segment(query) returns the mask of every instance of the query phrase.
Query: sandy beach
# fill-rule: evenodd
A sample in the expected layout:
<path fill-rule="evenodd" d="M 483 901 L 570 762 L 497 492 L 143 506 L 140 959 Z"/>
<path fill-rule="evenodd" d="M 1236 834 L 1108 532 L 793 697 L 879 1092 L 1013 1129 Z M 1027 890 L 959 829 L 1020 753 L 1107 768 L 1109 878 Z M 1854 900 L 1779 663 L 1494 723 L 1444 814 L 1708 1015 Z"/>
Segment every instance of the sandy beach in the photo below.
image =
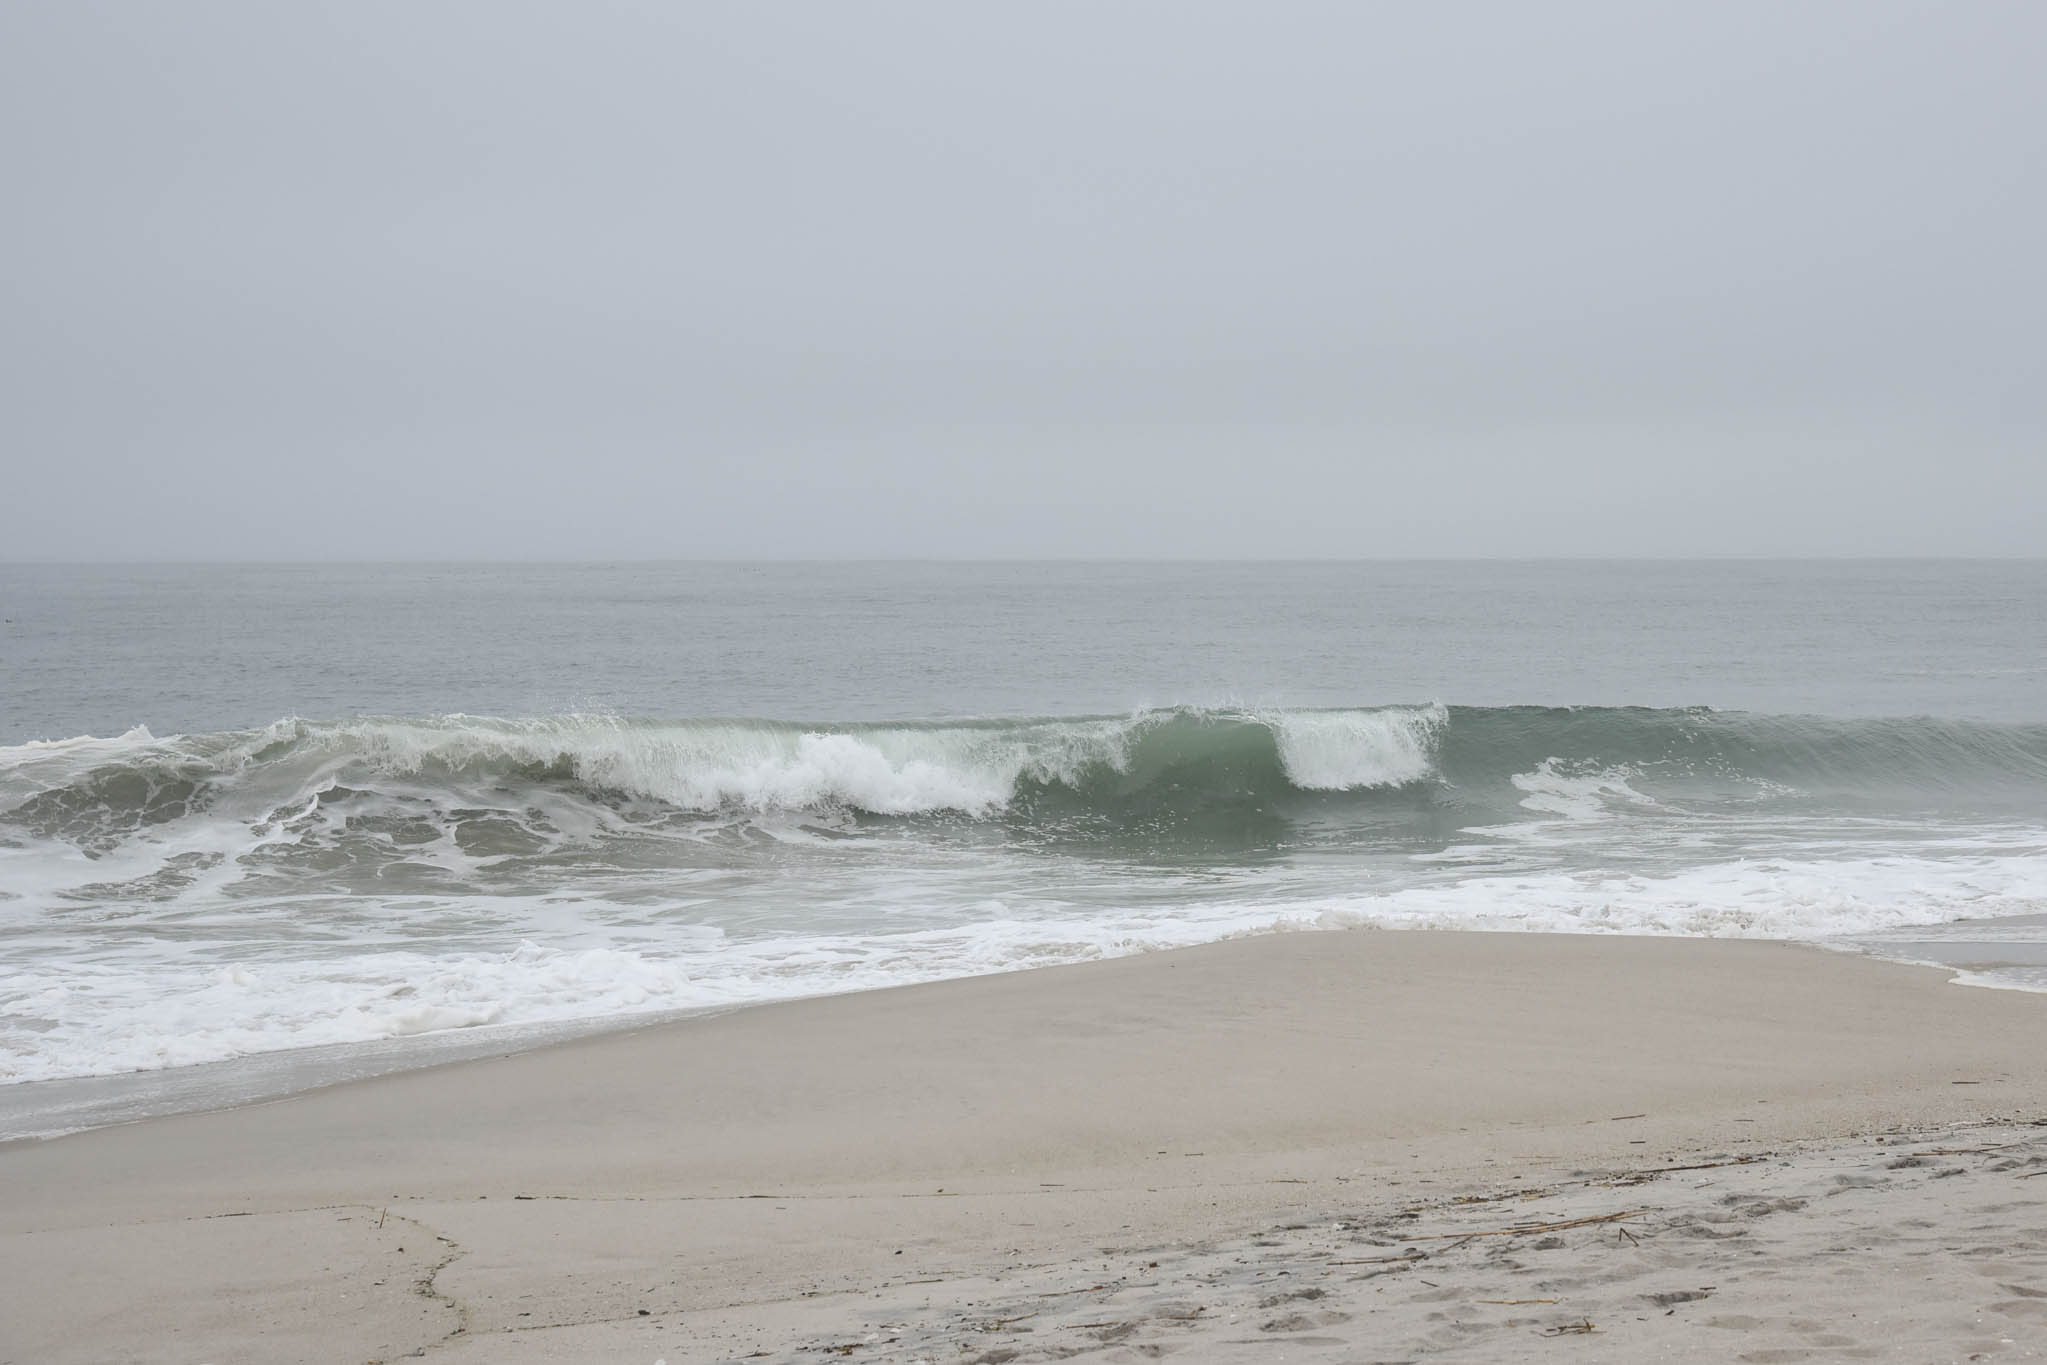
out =
<path fill-rule="evenodd" d="M 2047 999 L 1950 985 L 1946 973 L 1772 943 L 1574 936 L 1340 932 L 1278 935 L 1067 967 L 782 1004 L 339 1085 L 272 1102 L 0 1146 L 0 1362 L 546 1361 L 1179 1359 L 1254 1360 L 2026 1359 L 2047 1353 L 2047 1177 Z"/>
<path fill-rule="evenodd" d="M 2047 176 L 2047 4 L 919 5 L 59 0 L 1 5 L 0 357 L 0 1365 L 1448 1365 L 2047 1361 Z"/>

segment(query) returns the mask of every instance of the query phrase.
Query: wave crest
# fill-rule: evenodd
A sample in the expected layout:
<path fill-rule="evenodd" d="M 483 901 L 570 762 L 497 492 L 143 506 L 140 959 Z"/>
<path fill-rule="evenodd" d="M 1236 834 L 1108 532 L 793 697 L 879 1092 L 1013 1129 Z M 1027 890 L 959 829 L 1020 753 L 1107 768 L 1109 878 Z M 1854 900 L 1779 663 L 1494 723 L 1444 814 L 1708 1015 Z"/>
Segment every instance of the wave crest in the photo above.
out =
<path fill-rule="evenodd" d="M 325 724 L 290 718 L 256 731 L 161 740 L 140 729 L 117 740 L 75 740 L 0 751 L 0 794 L 15 793 L 4 818 L 53 837 L 84 836 L 75 826 L 86 811 L 121 812 L 122 828 L 201 804 L 230 786 L 264 792 L 274 805 L 297 800 L 340 781 L 354 785 L 394 776 L 431 781 L 560 784 L 658 802 L 689 812 L 848 810 L 885 817 L 950 812 L 984 817 L 1002 810 L 1027 789 L 1062 788 L 1085 799 L 1123 799 L 1152 788 L 1199 789 L 1205 775 L 1221 772 L 1242 791 L 1366 789 L 1420 781 L 1432 775 L 1432 746 L 1446 714 L 1441 706 L 1348 711 L 1259 713 L 1178 708 L 1114 717 L 825 726 L 746 720 L 651 721 L 608 716 L 372 718 Z"/>
<path fill-rule="evenodd" d="M 255 730 L 159 738 L 140 728 L 114 739 L 83 738 L 0 749 L 0 825 L 69 844 L 95 857 L 165 827 L 214 820 L 258 830 L 330 792 L 400 792 L 410 801 L 521 810 L 538 798 L 650 803 L 672 814 L 727 817 L 735 814 L 1064 820 L 1080 810 L 1099 822 L 1179 811 L 1278 811 L 1285 802 L 1450 805 L 1473 815 L 1515 821 L 1537 814 L 1577 820 L 1686 802 L 1811 798 L 1906 805 L 1936 793 L 2033 808 L 2047 791 L 2047 728 L 1916 719 L 1863 721 L 1630 708 L 1472 708 L 1410 705 L 1330 710 L 1164 708 L 1114 716 L 816 725 L 741 719 L 656 720 L 613 716 L 362 718 L 328 723 L 291 718 Z"/>

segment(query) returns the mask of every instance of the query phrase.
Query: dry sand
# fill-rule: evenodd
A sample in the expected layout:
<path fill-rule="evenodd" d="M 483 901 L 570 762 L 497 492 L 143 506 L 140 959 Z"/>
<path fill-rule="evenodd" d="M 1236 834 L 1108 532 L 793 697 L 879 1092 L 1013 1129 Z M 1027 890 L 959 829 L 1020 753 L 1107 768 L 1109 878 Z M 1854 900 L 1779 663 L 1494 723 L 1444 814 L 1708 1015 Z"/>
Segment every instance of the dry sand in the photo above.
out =
<path fill-rule="evenodd" d="M 0 1362 L 564 1361 L 851 1360 L 1586 1360 L 2023 1359 L 2047 1349 L 2047 1107 L 2047 998 L 1954 987 L 1939 973 L 1774 944 L 1548 936 L 1344 932 L 1277 936 L 1093 964 L 775 1006 L 327 1088 L 276 1102 L 0 1147 Z"/>

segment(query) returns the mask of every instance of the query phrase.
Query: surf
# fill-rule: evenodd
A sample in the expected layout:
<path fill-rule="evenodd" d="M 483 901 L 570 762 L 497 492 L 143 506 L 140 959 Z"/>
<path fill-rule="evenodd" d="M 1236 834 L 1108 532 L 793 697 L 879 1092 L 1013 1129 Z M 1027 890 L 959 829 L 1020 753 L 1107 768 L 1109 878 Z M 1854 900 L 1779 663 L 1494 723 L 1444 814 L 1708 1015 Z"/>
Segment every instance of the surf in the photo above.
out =
<path fill-rule="evenodd" d="M 1270 804 L 1303 794 L 1431 793 L 1476 804 L 1520 804 L 1513 785 L 1597 772 L 1697 795 L 1824 794 L 1874 800 L 1927 793 L 2033 795 L 2047 789 L 2047 727 L 1922 719 L 1844 720 L 1689 709 L 1512 707 L 1477 708 L 1429 704 L 1307 710 L 1168 707 L 1115 716 L 997 718 L 832 725 L 756 719 L 666 719 L 577 714 L 524 718 L 464 716 L 283 719 L 256 730 L 158 738 L 143 727 L 111 739 L 87 737 L 0 749 L 0 827 L 70 842 L 91 857 L 156 828 L 211 815 L 260 823 L 335 788 L 518 797 L 523 790 L 569 793 L 600 802 L 640 801 L 688 814 L 849 813 L 862 816 L 1000 818 L 1048 797 L 1083 806 Z"/>
<path fill-rule="evenodd" d="M 1475 929 L 1836 939 L 2047 912 L 2047 727 L 1912 718 L 1845 719 L 1676 708 L 1470 707 L 1424 702 L 1325 709 L 1169 706 L 1110 715 L 931 718 L 875 723 L 613 715 L 288 717 L 252 729 L 160 736 L 145 728 L 0 748 L 0 1081 L 174 1066 L 282 1048 L 708 1007 L 1006 970 L 1290 929 Z"/>

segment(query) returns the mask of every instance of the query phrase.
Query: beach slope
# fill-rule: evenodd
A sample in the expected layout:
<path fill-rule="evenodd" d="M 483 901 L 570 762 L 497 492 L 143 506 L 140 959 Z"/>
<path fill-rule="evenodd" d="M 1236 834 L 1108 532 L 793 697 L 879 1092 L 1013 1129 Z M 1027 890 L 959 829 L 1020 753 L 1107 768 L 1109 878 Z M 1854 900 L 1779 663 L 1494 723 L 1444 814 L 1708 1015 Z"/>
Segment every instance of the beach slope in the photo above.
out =
<path fill-rule="evenodd" d="M 0 1279 L 10 1286 L 0 1361 L 480 1361 L 771 1358 L 1002 1359 L 1063 1356 L 1271 1359 L 1276 1338 L 1341 1359 L 1523 1358 L 1558 1341 L 1626 1354 L 1682 1330 L 1721 1334 L 1706 1358 L 1884 1345 L 1883 1334 L 1796 1329 L 1865 1301 L 1884 1305 L 1944 1351 L 1970 1311 L 1972 1351 L 2040 1349 L 2047 1302 L 2047 1180 L 2029 1180 L 2047 1112 L 2047 998 L 1951 986 L 1943 973 L 1771 943 L 1571 936 L 1334 932 L 1287 934 L 1023 973 L 776 1005 L 328 1088 L 248 1108 L 167 1118 L 0 1148 Z M 1724 1245 L 1768 1223 L 1780 1244 L 1769 1265 L 1815 1275 L 1830 1247 L 1858 1274 L 1827 1280 L 1804 1308 L 1727 1308 L 1754 1273 Z M 1553 1241 L 1539 1256 L 1646 1257 L 1598 1272 L 1556 1265 L 1514 1293 L 1520 1251 Z M 1954 1306 L 1954 1274 L 1983 1291 L 1985 1308 Z M 1880 1225 L 1894 1230 L 1884 1254 L 1848 1255 Z M 1651 1265 L 1688 1283 L 1628 1289 Z M 1416 1260 L 1457 1247 L 1425 1278 Z"/>

